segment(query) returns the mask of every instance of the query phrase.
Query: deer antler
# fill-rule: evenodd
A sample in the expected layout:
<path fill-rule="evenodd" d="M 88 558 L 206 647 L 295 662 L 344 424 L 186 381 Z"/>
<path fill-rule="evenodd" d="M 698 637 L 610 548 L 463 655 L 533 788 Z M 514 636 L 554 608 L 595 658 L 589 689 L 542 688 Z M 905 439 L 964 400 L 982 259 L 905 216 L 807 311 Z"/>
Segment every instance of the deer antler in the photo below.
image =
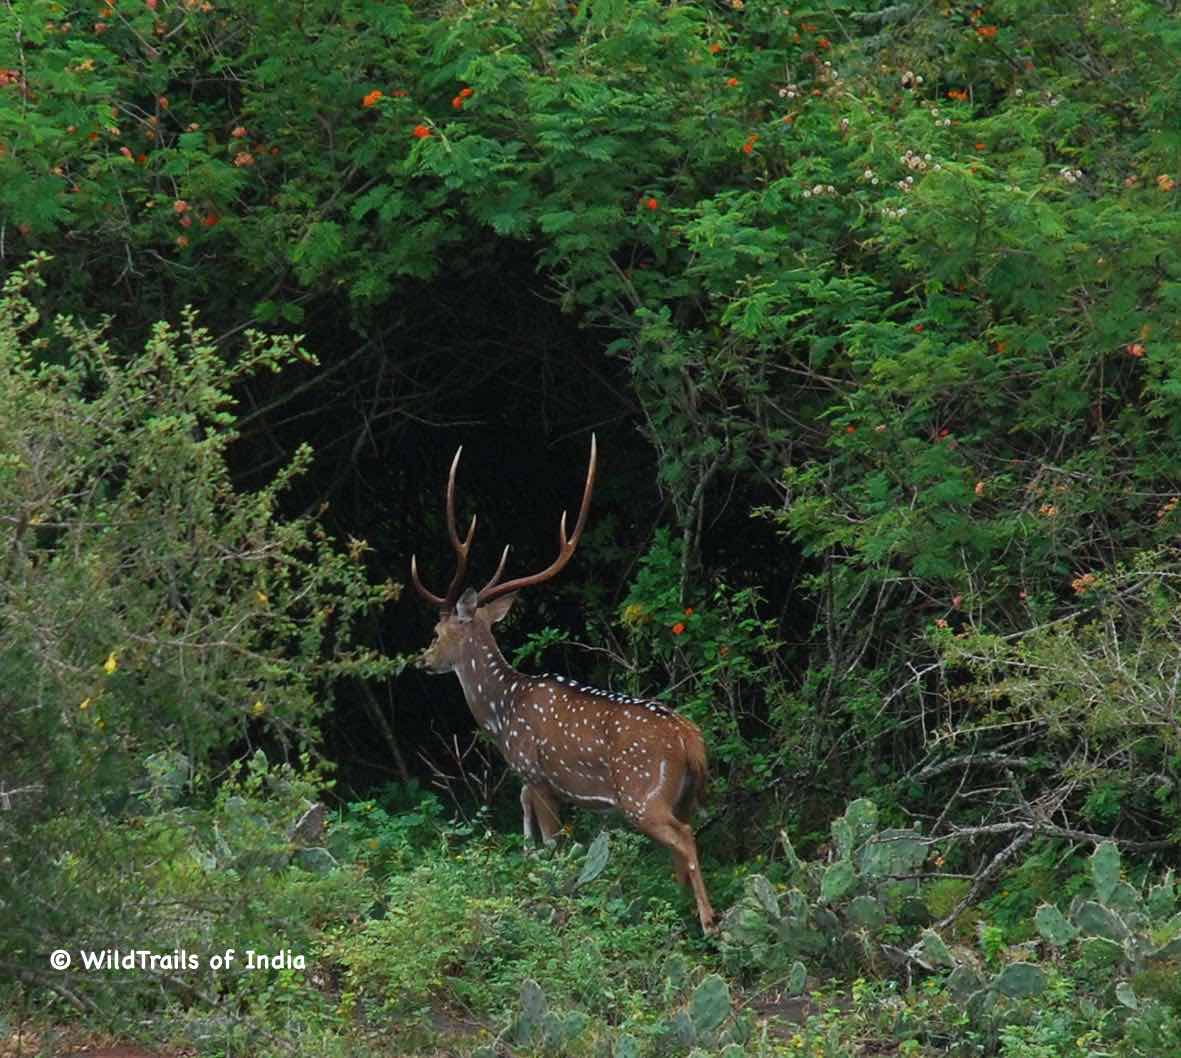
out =
<path fill-rule="evenodd" d="M 411 564 L 411 579 L 416 590 L 426 601 L 442 610 L 450 611 L 461 593 L 468 563 L 468 555 L 476 527 L 477 516 L 473 515 L 465 539 L 461 540 L 458 534 L 455 511 L 455 485 L 457 469 L 462 451 L 461 445 L 455 454 L 450 470 L 446 492 L 446 516 L 449 539 L 457 557 L 456 568 L 445 597 L 438 596 L 426 589 L 419 578 L 416 562 L 416 556 L 412 555 Z"/>
<path fill-rule="evenodd" d="M 482 606 L 504 595 L 545 582 L 561 571 L 571 558 L 579 542 L 587 518 L 597 465 L 597 444 L 593 433 L 588 470 L 579 513 L 572 536 L 567 539 L 566 512 L 562 514 L 560 525 L 560 547 L 558 556 L 553 563 L 539 573 L 514 579 L 502 584 L 498 583 L 503 572 L 510 548 L 505 548 L 496 572 L 492 578 L 478 593 L 478 604 Z"/>

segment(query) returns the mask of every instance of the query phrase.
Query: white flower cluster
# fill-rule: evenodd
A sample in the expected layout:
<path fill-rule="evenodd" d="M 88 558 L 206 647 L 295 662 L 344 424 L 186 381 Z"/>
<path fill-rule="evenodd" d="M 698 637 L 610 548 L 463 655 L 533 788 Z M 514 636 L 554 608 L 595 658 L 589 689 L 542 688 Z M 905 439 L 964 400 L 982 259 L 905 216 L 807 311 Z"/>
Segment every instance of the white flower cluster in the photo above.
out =
<path fill-rule="evenodd" d="M 1061 179 L 1068 184 L 1072 185 L 1078 182 L 1083 176 L 1082 169 L 1066 167 L 1061 170 L 1060 175 Z"/>
<path fill-rule="evenodd" d="M 815 184 L 812 188 L 804 190 L 802 194 L 804 198 L 820 197 L 825 196 L 835 196 L 836 190 L 832 184 L 827 185 Z"/>
<path fill-rule="evenodd" d="M 900 160 L 902 164 L 913 171 L 926 171 L 929 167 L 933 157 L 928 153 L 921 156 L 912 150 L 908 149 Z"/>
<path fill-rule="evenodd" d="M 930 113 L 937 127 L 950 127 L 952 119 L 943 117 L 938 107 L 931 107 Z"/>
<path fill-rule="evenodd" d="M 896 220 L 900 219 L 907 214 L 907 207 L 894 208 L 887 206 L 882 206 L 882 213 L 884 218 Z"/>

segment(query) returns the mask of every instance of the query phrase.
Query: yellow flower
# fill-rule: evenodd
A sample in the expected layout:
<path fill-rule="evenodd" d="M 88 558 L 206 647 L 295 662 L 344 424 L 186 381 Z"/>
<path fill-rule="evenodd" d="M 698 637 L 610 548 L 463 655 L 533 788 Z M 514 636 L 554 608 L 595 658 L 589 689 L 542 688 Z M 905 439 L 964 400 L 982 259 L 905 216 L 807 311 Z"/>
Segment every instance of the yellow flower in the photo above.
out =
<path fill-rule="evenodd" d="M 89 696 L 80 703 L 79 709 L 84 711 L 88 709 L 91 704 L 92 700 Z"/>
<path fill-rule="evenodd" d="M 103 666 L 105 672 L 109 675 L 114 673 L 118 667 L 118 661 L 116 653 L 112 650 Z"/>
<path fill-rule="evenodd" d="M 260 605 L 265 606 L 269 603 L 269 596 L 264 592 L 259 589 L 256 593 L 256 600 Z"/>
<path fill-rule="evenodd" d="M 262 716 L 267 710 L 267 706 L 260 700 L 256 700 L 251 707 L 251 711 L 254 716 Z"/>

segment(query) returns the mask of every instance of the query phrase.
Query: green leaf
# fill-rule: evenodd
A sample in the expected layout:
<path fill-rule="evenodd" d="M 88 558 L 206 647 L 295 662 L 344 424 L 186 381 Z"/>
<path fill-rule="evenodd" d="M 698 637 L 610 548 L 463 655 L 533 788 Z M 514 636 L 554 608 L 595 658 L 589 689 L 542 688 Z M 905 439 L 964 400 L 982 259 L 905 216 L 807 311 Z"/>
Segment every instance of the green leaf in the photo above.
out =
<path fill-rule="evenodd" d="M 576 880 L 576 886 L 581 887 L 597 879 L 606 867 L 609 860 L 609 843 L 608 832 L 604 830 L 599 833 L 593 841 L 587 852 L 583 866 Z"/>

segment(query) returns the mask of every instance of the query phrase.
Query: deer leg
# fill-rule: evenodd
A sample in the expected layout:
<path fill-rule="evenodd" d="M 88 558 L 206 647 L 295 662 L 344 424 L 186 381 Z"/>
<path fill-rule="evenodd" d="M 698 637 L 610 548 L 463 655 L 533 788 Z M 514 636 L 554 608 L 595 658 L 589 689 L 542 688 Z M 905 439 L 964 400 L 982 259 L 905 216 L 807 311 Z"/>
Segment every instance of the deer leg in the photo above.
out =
<path fill-rule="evenodd" d="M 631 818 L 637 828 L 655 841 L 671 850 L 678 879 L 692 888 L 703 932 L 712 933 L 715 928 L 715 915 L 709 900 L 701 875 L 696 846 L 692 830 L 689 826 L 679 820 L 670 811 L 666 814 Z"/>
<path fill-rule="evenodd" d="M 533 812 L 529 786 L 522 786 L 520 800 L 522 809 L 523 829 L 524 842 L 526 846 L 534 844 L 538 836 Z"/>
<path fill-rule="evenodd" d="M 522 788 L 521 799 L 524 816 L 525 837 L 527 841 L 536 840 L 538 830 L 545 845 L 553 845 L 560 827 L 557 801 L 548 787 L 542 784 L 527 784 Z"/>

